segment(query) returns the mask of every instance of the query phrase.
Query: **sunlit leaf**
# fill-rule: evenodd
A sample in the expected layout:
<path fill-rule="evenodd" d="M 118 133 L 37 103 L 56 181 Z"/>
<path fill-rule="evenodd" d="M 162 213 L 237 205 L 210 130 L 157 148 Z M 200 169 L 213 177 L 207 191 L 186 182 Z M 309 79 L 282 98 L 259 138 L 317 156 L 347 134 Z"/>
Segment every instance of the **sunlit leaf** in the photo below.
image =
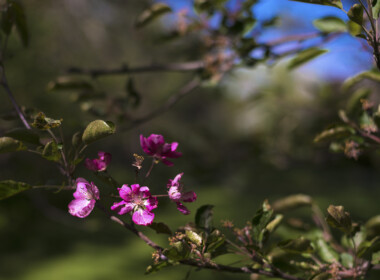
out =
<path fill-rule="evenodd" d="M 336 7 L 340 9 L 343 9 L 343 6 L 341 0 L 290 0 L 293 1 L 307 3 L 314 4 L 330 6 Z"/>
<path fill-rule="evenodd" d="M 56 120 L 46 117 L 44 113 L 42 112 L 41 112 L 37 114 L 38 115 L 34 118 L 34 122 L 32 124 L 33 127 L 38 129 L 45 130 L 55 128 L 60 126 L 62 122 L 62 118 L 61 120 Z"/>
<path fill-rule="evenodd" d="M 163 3 L 155 3 L 150 7 L 146 10 L 141 13 L 138 17 L 135 24 L 136 27 L 142 27 L 146 25 L 150 22 L 159 17 L 167 13 L 172 12 L 172 9 L 167 4 Z"/>
<path fill-rule="evenodd" d="M 190 230 L 186 230 L 185 233 L 187 237 L 190 241 L 198 246 L 201 246 L 202 242 L 202 237 L 198 234 L 195 232 Z"/>
<path fill-rule="evenodd" d="M 344 90 L 347 90 L 361 81 L 365 79 L 369 79 L 380 83 L 380 73 L 378 70 L 374 69 L 373 70 L 362 72 L 355 76 L 349 78 L 345 80 L 342 86 L 343 91 Z"/>
<path fill-rule="evenodd" d="M 297 54 L 296 55 L 296 56 L 291 59 L 288 65 L 288 69 L 293 69 L 302 65 L 319 56 L 327 52 L 327 50 L 313 47 L 302 51 Z"/>
<path fill-rule="evenodd" d="M 314 242 L 316 252 L 322 260 L 328 263 L 338 262 L 339 258 L 339 256 L 337 252 L 324 240 L 321 237 Z"/>
<path fill-rule="evenodd" d="M 313 25 L 319 30 L 322 32 L 326 33 L 337 32 L 343 32 L 347 31 L 347 26 L 345 22 L 341 19 L 336 17 L 329 16 L 323 18 L 317 19 L 313 21 Z"/>
<path fill-rule="evenodd" d="M 284 212 L 306 206 L 311 206 L 312 202 L 312 198 L 310 196 L 302 194 L 296 194 L 298 195 L 293 195 L 280 199 L 276 201 L 272 204 L 272 208 L 277 212 Z"/>
<path fill-rule="evenodd" d="M 379 18 L 380 8 L 380 1 L 378 0 L 372 0 L 372 11 L 373 17 L 374 19 L 378 19 Z"/>
<path fill-rule="evenodd" d="M 319 134 L 314 138 L 314 142 L 317 143 L 324 142 L 328 142 L 334 140 L 342 139 L 354 134 L 355 130 L 352 128 L 348 126 L 338 126 L 325 130 Z"/>
<path fill-rule="evenodd" d="M 10 197 L 19 193 L 26 190 L 30 189 L 31 187 L 30 185 L 22 182 L 18 182 L 11 180 L 7 180 L 3 181 L 0 181 L 0 200 Z"/>
<path fill-rule="evenodd" d="M 0 137 L 0 153 L 14 152 L 24 150 L 26 149 L 22 142 L 10 137 Z"/>
<path fill-rule="evenodd" d="M 86 128 L 83 133 L 82 140 L 85 144 L 89 144 L 93 142 L 113 134 L 115 133 L 115 126 L 112 122 L 100 120 L 96 120 L 92 122 L 86 127 Z"/>
<path fill-rule="evenodd" d="M 58 162 L 61 158 L 60 147 L 53 141 L 49 141 L 45 146 L 43 150 L 42 155 L 45 159 Z"/>

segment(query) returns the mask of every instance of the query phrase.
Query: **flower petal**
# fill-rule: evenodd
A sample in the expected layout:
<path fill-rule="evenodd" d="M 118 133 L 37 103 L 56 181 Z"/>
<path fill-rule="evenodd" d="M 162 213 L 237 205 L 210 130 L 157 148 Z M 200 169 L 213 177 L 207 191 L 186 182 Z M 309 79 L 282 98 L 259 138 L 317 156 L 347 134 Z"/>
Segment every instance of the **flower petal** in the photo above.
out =
<path fill-rule="evenodd" d="M 176 176 L 172 181 L 171 184 L 174 185 L 179 185 L 181 179 L 184 173 L 181 173 L 177 175 Z"/>
<path fill-rule="evenodd" d="M 98 171 L 96 163 L 95 164 L 94 160 L 87 158 L 85 159 L 85 163 L 84 163 L 86 168 L 92 171 Z"/>
<path fill-rule="evenodd" d="M 185 202 L 192 202 L 196 200 L 197 196 L 195 192 L 193 191 L 188 191 L 190 192 L 183 193 L 182 196 L 181 200 Z"/>
<path fill-rule="evenodd" d="M 148 210 L 146 210 L 140 209 L 133 213 L 132 218 L 132 219 L 135 224 L 142 225 L 146 226 L 151 224 L 154 218 L 154 213 L 153 213 Z"/>
<path fill-rule="evenodd" d="M 153 152 L 152 152 L 148 144 L 148 142 L 146 138 L 142 135 L 140 135 L 140 144 L 144 152 L 148 154 L 148 155 L 152 155 L 155 153 Z"/>
<path fill-rule="evenodd" d="M 127 184 L 123 184 L 121 188 L 118 188 L 120 197 L 124 200 L 128 202 L 131 200 L 132 192 L 132 191 Z"/>
<path fill-rule="evenodd" d="M 115 203 L 111 206 L 111 210 L 118 211 L 116 212 L 120 215 L 123 215 L 133 210 L 134 204 L 123 201 Z"/>
<path fill-rule="evenodd" d="M 182 195 L 177 186 L 171 186 L 169 189 L 168 194 L 170 199 L 174 201 L 178 201 L 180 200 Z"/>
<path fill-rule="evenodd" d="M 179 202 L 175 203 L 177 204 L 177 209 L 182 213 L 185 215 L 186 215 L 190 214 L 190 210 L 188 210 L 188 208 L 181 203 Z"/>
<path fill-rule="evenodd" d="M 89 193 L 89 189 L 91 189 L 89 182 L 83 178 L 77 178 L 76 182 L 76 186 L 77 186 L 76 190 L 73 194 L 74 198 L 77 199 L 92 199 L 91 195 Z"/>
<path fill-rule="evenodd" d="M 149 211 L 153 210 L 153 209 L 157 208 L 158 202 L 157 198 L 155 197 L 149 197 L 144 203 L 144 204 Z"/>
<path fill-rule="evenodd" d="M 139 193 L 140 187 L 140 185 L 138 184 L 132 184 L 131 187 L 133 193 L 135 194 Z"/>
<path fill-rule="evenodd" d="M 92 199 L 93 200 L 81 199 L 75 199 L 71 201 L 68 206 L 69 210 L 69 213 L 74 216 L 81 218 L 85 218 L 86 217 L 90 214 L 94 207 L 96 201 Z"/>

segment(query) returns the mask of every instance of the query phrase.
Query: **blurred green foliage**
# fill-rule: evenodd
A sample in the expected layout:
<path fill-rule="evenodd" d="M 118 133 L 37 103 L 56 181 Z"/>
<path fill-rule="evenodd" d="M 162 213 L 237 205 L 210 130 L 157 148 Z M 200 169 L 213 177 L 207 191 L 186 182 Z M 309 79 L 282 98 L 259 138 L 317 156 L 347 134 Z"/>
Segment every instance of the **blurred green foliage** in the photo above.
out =
<path fill-rule="evenodd" d="M 324 210 L 330 204 L 345 205 L 355 219 L 363 222 L 380 212 L 378 200 L 380 196 L 378 168 L 380 164 L 377 153 L 369 153 L 354 161 L 328 152 L 325 146 L 313 145 L 313 139 L 327 123 L 339 121 L 336 111 L 345 107 L 349 95 L 340 89 L 340 80 L 329 84 L 314 78 L 313 73 L 289 72 L 284 62 L 272 67 L 260 66 L 254 70 L 245 68 L 230 72 L 218 87 L 201 87 L 171 110 L 150 122 L 134 129 L 100 141 L 88 149 L 87 155 L 92 158 L 98 150 L 112 152 L 113 160 L 109 170 L 120 183 L 132 183 L 134 176 L 132 167 L 133 153 L 142 153 L 138 139 L 139 134 L 161 133 L 170 141 L 179 141 L 179 149 L 184 155 L 173 168 L 154 167 L 154 176 L 145 182 L 153 190 L 165 185 L 168 179 L 183 171 L 185 184 L 198 192 L 198 201 L 189 207 L 193 213 L 188 217 L 178 214 L 173 204 L 163 202 L 156 214 L 158 221 L 166 221 L 173 229 L 187 221 L 193 221 L 196 207 L 206 204 L 215 205 L 215 223 L 221 220 L 229 219 L 240 225 L 253 217 L 265 197 L 272 201 L 285 195 L 303 193 L 313 196 Z M 143 65 L 155 62 L 192 61 L 199 56 L 199 38 L 194 36 L 182 40 L 158 44 L 157 40 L 170 23 L 163 20 L 142 30 L 134 29 L 136 17 L 148 5 L 147 1 L 41 1 L 31 0 L 24 3 L 30 35 L 29 48 L 23 49 L 17 36 L 9 37 L 8 54 L 5 61 L 9 82 L 20 104 L 30 108 L 37 108 L 55 119 L 63 118 L 62 125 L 66 135 L 72 135 L 95 117 L 86 110 L 86 102 L 80 106 L 74 102 L 78 97 L 76 91 L 50 92 L 46 90 L 49 83 L 72 66 L 114 68 L 126 63 L 130 65 Z M 0 279 L 15 280 L 76 279 L 175 279 L 184 278 L 189 268 L 175 267 L 147 276 L 143 276 L 152 250 L 134 236 L 105 219 L 102 213 L 94 213 L 83 222 L 67 214 L 67 204 L 72 198 L 70 191 L 57 193 L 35 190 L 0 202 Z M 61 184 L 63 180 L 56 167 L 36 156 L 20 152 L 16 154 L 5 154 L 0 157 L 0 180 L 15 179 L 36 185 L 47 184 Z M 134 85 L 141 96 L 141 106 L 124 108 L 130 116 L 139 116 L 162 103 L 187 80 L 192 74 L 150 73 L 134 77 Z M 120 76 L 99 78 L 93 83 L 114 100 L 126 96 L 125 87 L 130 77 Z M 189 277 L 200 279 L 239 279 L 245 276 L 205 271 L 198 272 L 193 269 Z M 1 119 L 0 135 L 14 127 L 14 122 Z M 100 184 L 82 165 L 76 174 Z M 13 107 L 5 99 L 0 105 L 0 112 L 9 115 Z M 155 236 L 152 230 L 146 229 L 155 241 L 166 242 L 166 236 Z M 224 263 L 234 262 L 227 256 Z"/>

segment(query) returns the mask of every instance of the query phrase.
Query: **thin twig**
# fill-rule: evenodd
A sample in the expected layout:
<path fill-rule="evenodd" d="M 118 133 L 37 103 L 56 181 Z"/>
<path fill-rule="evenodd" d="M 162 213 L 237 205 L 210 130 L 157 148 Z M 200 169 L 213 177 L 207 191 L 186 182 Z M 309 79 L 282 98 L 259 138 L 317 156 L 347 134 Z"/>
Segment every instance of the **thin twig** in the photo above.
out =
<path fill-rule="evenodd" d="M 110 69 L 83 69 L 75 67 L 70 68 L 67 72 L 70 74 L 78 74 L 89 75 L 93 77 L 114 75 L 135 74 L 150 72 L 184 72 L 195 71 L 204 69 L 205 66 L 203 61 L 194 61 L 192 62 L 179 63 L 167 64 L 154 64 L 145 66 L 133 67 L 129 67 L 126 65 L 121 66 L 120 68 Z"/>
<path fill-rule="evenodd" d="M 122 128 L 121 131 L 125 131 L 129 130 L 149 121 L 162 114 L 169 110 L 184 97 L 191 92 L 200 85 L 201 81 L 197 78 L 194 78 L 180 89 L 177 94 L 172 95 L 162 106 L 151 112 L 140 118 L 138 118 L 132 121 L 126 128 Z"/>

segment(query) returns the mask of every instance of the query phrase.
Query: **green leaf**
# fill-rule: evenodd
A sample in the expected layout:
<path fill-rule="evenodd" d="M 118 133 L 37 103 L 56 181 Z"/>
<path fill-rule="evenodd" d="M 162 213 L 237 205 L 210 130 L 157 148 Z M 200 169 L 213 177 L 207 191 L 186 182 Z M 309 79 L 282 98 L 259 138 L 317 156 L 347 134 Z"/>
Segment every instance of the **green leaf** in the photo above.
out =
<path fill-rule="evenodd" d="M 47 86 L 47 90 L 49 91 L 62 90 L 92 90 L 93 88 L 92 84 L 86 80 L 80 78 L 68 76 L 69 77 L 63 76 L 62 77 L 58 77 L 55 81 L 51 81 Z"/>
<path fill-rule="evenodd" d="M 273 210 L 277 212 L 284 212 L 306 206 L 311 206 L 313 201 L 311 197 L 307 195 L 302 194 L 298 194 L 296 195 L 292 195 L 278 200 L 273 203 L 272 206 Z"/>
<path fill-rule="evenodd" d="M 207 239 L 207 252 L 212 253 L 214 254 L 211 254 L 215 257 L 216 250 L 221 246 L 225 244 L 225 237 L 219 230 L 215 229 L 209 236 Z"/>
<path fill-rule="evenodd" d="M 45 159 L 52 161 L 58 162 L 61 158 L 60 147 L 53 141 L 49 141 L 45 146 L 43 150 L 42 155 Z"/>
<path fill-rule="evenodd" d="M 284 217 L 282 214 L 277 214 L 272 221 L 271 221 L 267 224 L 266 228 L 265 228 L 268 233 L 271 233 L 275 231 L 278 226 L 279 226 L 282 221 Z"/>
<path fill-rule="evenodd" d="M 260 244 L 263 242 L 267 233 L 268 232 L 266 228 L 269 223 L 272 219 L 273 213 L 273 211 L 267 201 L 264 201 L 262 208 L 259 209 L 256 213 L 252 220 L 252 226 L 253 236 L 254 240 Z"/>
<path fill-rule="evenodd" d="M 155 3 L 148 9 L 142 12 L 138 17 L 136 21 L 135 26 L 138 28 L 142 27 L 146 25 L 150 22 L 154 20 L 167 13 L 172 12 L 172 9 L 167 4 L 163 3 Z"/>
<path fill-rule="evenodd" d="M 380 1 L 378 0 L 372 0 L 372 11 L 373 17 L 374 19 L 378 19 L 379 18 L 380 6 Z"/>
<path fill-rule="evenodd" d="M 23 143 L 13 138 L 9 137 L 0 137 L 0 153 L 14 152 L 24 150 L 28 149 L 23 145 Z"/>
<path fill-rule="evenodd" d="M 373 239 L 362 242 L 358 248 L 357 256 L 361 258 L 366 258 L 370 257 L 373 252 L 380 250 L 380 236 L 377 236 L 373 238 Z"/>
<path fill-rule="evenodd" d="M 157 234 L 165 234 L 172 235 L 172 231 L 170 230 L 169 226 L 164 223 L 160 222 L 159 223 L 153 222 L 153 223 L 149 225 L 149 227 L 156 231 Z"/>
<path fill-rule="evenodd" d="M 330 6 L 336 7 L 340 9 L 343 9 L 343 6 L 341 0 L 290 0 L 293 1 L 307 3 L 314 4 Z"/>
<path fill-rule="evenodd" d="M 6 133 L 5 132 L 5 136 L 11 137 L 17 140 L 32 144 L 36 145 L 40 145 L 39 136 L 37 133 L 32 130 L 23 128 L 16 128 Z"/>
<path fill-rule="evenodd" d="M 185 259 L 186 259 L 189 257 L 191 250 L 191 249 L 187 243 L 180 241 L 176 241 L 178 242 L 174 242 L 171 248 L 165 251 L 164 250 L 164 255 L 170 259 L 170 260 L 179 261 Z"/>
<path fill-rule="evenodd" d="M 380 83 L 380 73 L 378 70 L 374 69 L 373 70 L 362 72 L 355 76 L 349 78 L 345 80 L 342 86 L 342 88 L 344 91 L 348 90 L 355 85 L 364 79 L 369 79 Z"/>
<path fill-rule="evenodd" d="M 313 47 L 308 49 L 307 49 L 300 52 L 294 57 L 291 59 L 288 65 L 288 69 L 291 70 L 302 65 L 319 56 L 327 52 L 327 50 L 323 49 L 315 48 L 317 47 Z"/>
<path fill-rule="evenodd" d="M 362 5 L 358 4 L 354 4 L 350 9 L 347 14 L 350 19 L 354 22 L 360 25 L 364 24 L 363 23 L 363 9 Z"/>
<path fill-rule="evenodd" d="M 362 26 L 350 20 L 347 23 L 348 32 L 353 36 L 356 37 L 361 37 L 362 35 Z M 365 39 L 366 39 L 365 35 L 364 38 Z"/>
<path fill-rule="evenodd" d="M 228 1 L 229 0 L 195 0 L 194 3 L 194 8 L 197 13 L 207 12 L 210 14 L 216 10 L 214 9 L 218 9 L 221 8 L 224 3 Z M 256 2 L 257 1 L 248 0 L 248 5 L 251 5 L 255 4 L 251 2 Z"/>
<path fill-rule="evenodd" d="M 195 216 L 195 223 L 197 227 L 203 229 L 207 232 L 210 232 L 213 226 L 213 205 L 204 205 L 199 208 L 198 209 Z"/>
<path fill-rule="evenodd" d="M 342 253 L 341 252 L 340 257 L 342 265 L 346 267 L 347 268 L 351 268 L 353 267 L 353 263 L 354 259 L 352 255 L 348 253 L 344 253 L 346 252 Z"/>
<path fill-rule="evenodd" d="M 360 117 L 359 121 L 360 127 L 360 128 L 369 133 L 373 133 L 378 131 L 378 128 L 373 119 L 365 110 Z"/>
<path fill-rule="evenodd" d="M 100 120 L 95 120 L 89 124 L 83 132 L 82 141 L 87 145 L 98 140 L 113 134 L 115 133 L 115 126 L 112 122 Z"/>
<path fill-rule="evenodd" d="M 372 259 L 371 264 L 374 265 L 379 265 L 380 263 L 380 251 L 377 252 L 372 254 L 372 258 L 370 259 Z"/>
<path fill-rule="evenodd" d="M 309 279 L 312 280 L 330 280 L 332 279 L 332 275 L 330 273 L 326 272 L 321 272 L 323 273 L 318 272 L 318 273 L 314 275 Z"/>
<path fill-rule="evenodd" d="M 172 263 L 167 261 L 162 261 L 164 262 L 160 262 L 156 264 L 151 265 L 147 267 L 146 272 L 145 274 L 149 274 L 160 271 L 163 267 L 164 268 L 168 266 L 172 266 L 173 265 Z"/>
<path fill-rule="evenodd" d="M 318 238 L 314 243 L 315 250 L 322 260 L 328 263 L 338 262 L 339 258 L 339 257 L 338 253 L 334 250 L 333 250 L 331 246 L 325 242 L 322 238 Z"/>
<path fill-rule="evenodd" d="M 366 99 L 370 96 L 371 92 L 369 89 L 359 89 L 353 93 L 348 101 L 346 106 L 346 110 L 349 115 L 355 115 L 360 113 L 361 111 L 362 113 L 362 104 L 361 100 Z"/>
<path fill-rule="evenodd" d="M 351 135 L 355 134 L 355 130 L 352 128 L 348 126 L 338 126 L 325 130 L 319 134 L 314 138 L 314 142 L 316 143 L 325 142 L 329 142 L 333 140 L 337 140 L 345 138 Z"/>
<path fill-rule="evenodd" d="M 331 226 L 335 228 L 337 228 L 347 234 L 351 233 L 352 229 L 352 223 L 349 212 L 344 211 L 344 206 L 338 206 L 330 205 L 327 210 L 328 214 L 326 220 L 329 224 Z"/>
<path fill-rule="evenodd" d="M 313 21 L 313 25 L 319 30 L 324 33 L 340 32 L 344 32 L 347 31 L 347 26 L 345 22 L 341 19 L 336 17 L 330 16 L 328 16 L 323 18 L 317 19 Z"/>
<path fill-rule="evenodd" d="M 10 197 L 19 193 L 26 190 L 30 189 L 31 187 L 30 185 L 22 182 L 18 182 L 11 180 L 7 180 L 3 181 L 0 181 L 0 200 Z"/>
<path fill-rule="evenodd" d="M 368 220 L 366 224 L 365 225 L 366 231 L 369 238 L 372 238 L 376 236 L 380 236 L 380 215 L 377 215 Z"/>
<path fill-rule="evenodd" d="M 280 248 L 289 253 L 299 254 L 308 253 L 312 253 L 314 250 L 311 244 L 311 241 L 303 237 L 299 237 L 301 238 L 287 240 L 280 242 L 278 245 Z"/>
<path fill-rule="evenodd" d="M 79 148 L 79 147 L 82 143 L 82 133 L 83 132 L 79 131 L 74 134 L 73 133 L 72 140 L 72 145 L 74 148 L 75 149 Z"/>
<path fill-rule="evenodd" d="M 24 10 L 22 6 L 19 2 L 13 1 L 9 1 L 6 9 L 2 12 L 1 27 L 3 31 L 6 35 L 10 35 L 13 24 L 15 26 L 18 33 L 24 46 L 28 46 L 29 38 Z"/>
<path fill-rule="evenodd" d="M 44 113 L 43 112 L 39 112 L 35 118 L 33 123 L 32 124 L 33 127 L 38 129 L 45 130 L 55 128 L 60 126 L 62 122 L 62 118 L 61 120 L 56 120 L 46 117 Z"/>
<path fill-rule="evenodd" d="M 185 233 L 187 237 L 190 241 L 198 246 L 201 246 L 202 244 L 202 237 L 195 232 L 194 231 L 186 230 Z"/>

